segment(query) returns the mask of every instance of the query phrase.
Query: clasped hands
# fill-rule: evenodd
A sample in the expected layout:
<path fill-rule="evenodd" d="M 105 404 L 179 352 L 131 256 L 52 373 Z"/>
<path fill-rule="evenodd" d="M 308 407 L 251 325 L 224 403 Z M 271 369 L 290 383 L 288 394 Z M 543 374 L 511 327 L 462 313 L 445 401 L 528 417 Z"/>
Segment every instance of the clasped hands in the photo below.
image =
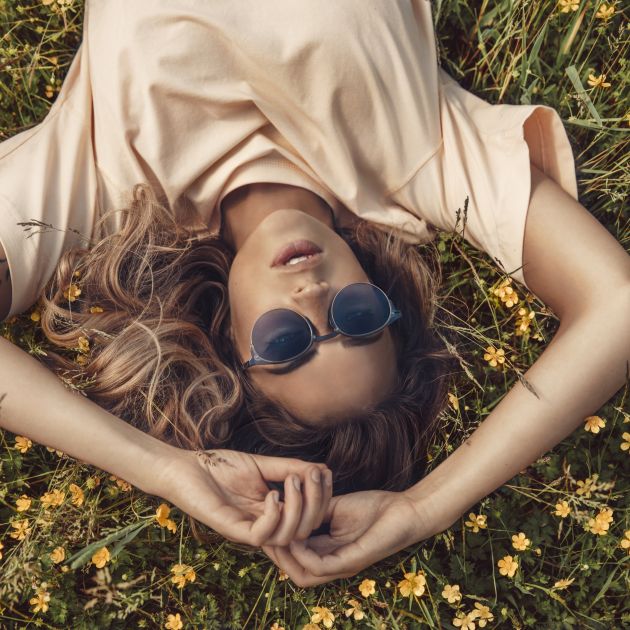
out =
<path fill-rule="evenodd" d="M 366 491 L 332 497 L 332 472 L 325 465 L 292 458 L 264 456 L 223 449 L 200 451 L 175 449 L 175 457 L 171 457 L 160 473 L 160 489 L 155 492 L 229 540 L 258 547 L 300 587 L 314 586 L 342 577 L 351 577 L 364 568 L 426 537 L 421 526 L 423 519 L 416 504 L 404 492 Z M 278 491 L 269 489 L 268 481 L 284 482 L 284 500 L 280 502 Z M 330 523 L 330 534 L 310 536 L 323 523 Z"/>

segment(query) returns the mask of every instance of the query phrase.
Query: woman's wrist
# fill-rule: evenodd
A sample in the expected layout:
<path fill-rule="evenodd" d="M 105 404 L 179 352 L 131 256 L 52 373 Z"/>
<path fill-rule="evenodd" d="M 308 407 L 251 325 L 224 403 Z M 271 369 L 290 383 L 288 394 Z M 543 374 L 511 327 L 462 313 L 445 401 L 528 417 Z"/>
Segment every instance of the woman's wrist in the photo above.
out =
<path fill-rule="evenodd" d="M 423 540 L 440 533 L 452 526 L 464 512 L 466 507 L 458 508 L 453 496 L 446 497 L 440 494 L 439 490 L 429 477 L 425 478 L 403 492 L 407 499 L 411 501 L 418 516 L 416 520 L 417 525 L 416 542 Z"/>

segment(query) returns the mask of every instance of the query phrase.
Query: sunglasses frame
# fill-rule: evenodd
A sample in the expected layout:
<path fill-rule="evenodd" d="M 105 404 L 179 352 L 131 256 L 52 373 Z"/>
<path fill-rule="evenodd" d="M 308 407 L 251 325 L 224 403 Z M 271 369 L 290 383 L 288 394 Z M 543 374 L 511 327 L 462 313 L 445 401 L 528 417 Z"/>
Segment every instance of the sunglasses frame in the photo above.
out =
<path fill-rule="evenodd" d="M 272 361 L 262 358 L 255 349 L 253 343 L 253 328 L 250 337 L 250 351 L 251 355 L 250 359 L 241 365 L 243 370 L 256 365 L 266 365 L 286 363 L 291 362 L 298 359 L 309 351 L 314 343 L 323 341 L 341 335 L 353 338 L 369 337 L 374 335 L 402 317 L 402 312 L 396 308 L 387 294 L 379 287 L 371 283 L 363 282 L 351 283 L 343 287 L 336 293 L 331 302 L 328 312 L 328 321 L 334 331 L 324 335 L 317 335 L 311 322 L 308 318 L 292 309 L 286 308 L 272 309 L 262 314 L 256 321 L 267 313 L 278 310 L 289 311 L 296 314 L 302 318 L 308 326 L 311 336 L 311 338 L 306 348 L 298 354 L 290 358 L 278 361 Z M 334 319 L 333 312 L 334 304 L 340 293 L 349 287 L 361 284 L 377 288 L 386 297 L 390 310 L 389 315 L 385 323 L 378 328 L 365 334 L 355 335 L 348 334 L 339 329 Z"/>

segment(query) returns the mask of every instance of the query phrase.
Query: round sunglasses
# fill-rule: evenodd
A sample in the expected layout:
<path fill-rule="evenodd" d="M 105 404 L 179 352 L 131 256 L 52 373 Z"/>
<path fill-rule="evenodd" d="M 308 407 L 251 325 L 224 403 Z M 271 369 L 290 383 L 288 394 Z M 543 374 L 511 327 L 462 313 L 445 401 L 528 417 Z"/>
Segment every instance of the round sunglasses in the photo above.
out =
<path fill-rule="evenodd" d="M 353 283 L 344 287 L 335 294 L 330 306 L 328 316 L 332 332 L 324 335 L 317 335 L 310 320 L 299 313 L 287 308 L 273 309 L 262 314 L 255 322 L 251 336 L 250 348 L 252 357 L 242 365 L 243 369 L 258 365 L 284 363 L 298 358 L 305 354 L 314 343 L 332 338 L 340 334 L 351 337 L 367 337 L 377 333 L 400 318 L 402 312 L 396 308 L 384 291 L 370 283 Z"/>

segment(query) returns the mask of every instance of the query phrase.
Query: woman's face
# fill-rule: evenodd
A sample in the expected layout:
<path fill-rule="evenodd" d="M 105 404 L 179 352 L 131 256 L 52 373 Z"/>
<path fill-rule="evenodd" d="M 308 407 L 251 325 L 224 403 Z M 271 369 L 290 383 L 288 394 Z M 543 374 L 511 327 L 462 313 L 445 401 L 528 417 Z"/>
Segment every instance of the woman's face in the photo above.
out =
<path fill-rule="evenodd" d="M 250 346 L 251 334 L 255 321 L 266 311 L 278 308 L 291 308 L 309 319 L 319 336 L 331 332 L 328 320 L 329 307 L 336 292 L 350 283 L 370 281 L 349 246 L 333 229 L 317 218 L 297 209 L 280 209 L 270 213 L 257 225 L 237 251 L 229 276 L 229 294 L 233 335 L 240 359 L 244 362 L 251 357 Z M 390 330 L 387 326 L 379 335 L 360 342 L 342 335 L 314 344 L 305 357 L 291 363 L 252 366 L 248 370 L 249 376 L 258 389 L 304 422 L 332 421 L 358 412 L 381 401 L 394 387 L 397 375 L 395 350 Z M 307 269 L 293 269 L 289 266 L 271 266 L 278 252 L 287 244 L 302 239 L 313 241 L 322 251 L 319 264 Z"/>

